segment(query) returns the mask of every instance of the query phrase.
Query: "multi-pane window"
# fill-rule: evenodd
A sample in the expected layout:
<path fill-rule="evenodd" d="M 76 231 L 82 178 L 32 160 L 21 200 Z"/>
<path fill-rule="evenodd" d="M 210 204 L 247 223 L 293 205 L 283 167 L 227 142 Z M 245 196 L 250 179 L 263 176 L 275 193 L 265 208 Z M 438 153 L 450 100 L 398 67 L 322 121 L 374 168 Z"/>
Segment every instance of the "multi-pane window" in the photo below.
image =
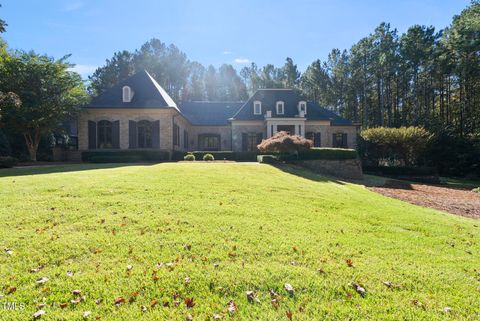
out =
<path fill-rule="evenodd" d="M 307 105 L 305 101 L 300 101 L 298 106 L 299 112 L 300 114 L 302 111 L 304 115 L 307 114 Z"/>
<path fill-rule="evenodd" d="M 321 147 L 321 133 L 319 132 L 308 132 L 305 137 L 310 140 L 312 140 L 314 144 L 313 146 L 316 147 Z"/>
<path fill-rule="evenodd" d="M 152 148 L 153 127 L 151 122 L 149 121 L 143 120 L 138 122 L 137 129 L 138 148 Z"/>
<path fill-rule="evenodd" d="M 98 122 L 97 129 L 97 148 L 102 149 L 114 148 L 113 147 L 113 129 L 112 122 L 105 120 L 103 120 Z"/>
<path fill-rule="evenodd" d="M 254 115 L 261 115 L 262 111 L 261 110 L 261 102 L 259 101 L 255 101 L 254 104 Z"/>
<path fill-rule="evenodd" d="M 284 113 L 284 102 L 280 101 L 279 100 L 276 104 L 276 113 L 280 115 L 283 115 Z"/>
<path fill-rule="evenodd" d="M 201 150 L 210 151 L 215 151 L 220 150 L 220 137 L 219 135 L 211 134 L 201 134 L 203 135 L 199 135 L 199 140 L 198 138 L 199 143 L 199 147 Z"/>
<path fill-rule="evenodd" d="M 263 133 L 243 133 L 242 136 L 242 150 L 247 152 L 257 151 L 257 145 L 261 143 L 263 137 Z"/>
<path fill-rule="evenodd" d="M 333 136 L 333 141 L 332 143 L 333 147 L 340 148 L 348 148 L 347 139 L 347 134 L 343 133 L 334 133 Z"/>

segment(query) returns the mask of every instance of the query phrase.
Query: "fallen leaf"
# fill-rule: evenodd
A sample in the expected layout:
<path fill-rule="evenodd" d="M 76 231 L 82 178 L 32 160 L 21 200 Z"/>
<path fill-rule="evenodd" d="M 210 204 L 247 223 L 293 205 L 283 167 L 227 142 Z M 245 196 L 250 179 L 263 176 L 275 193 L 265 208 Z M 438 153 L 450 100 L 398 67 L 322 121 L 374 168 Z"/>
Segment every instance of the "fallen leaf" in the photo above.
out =
<path fill-rule="evenodd" d="M 81 290 L 75 289 L 76 290 L 72 290 L 72 294 L 75 295 L 80 295 L 81 294 Z"/>
<path fill-rule="evenodd" d="M 279 307 L 279 303 L 277 299 L 272 299 L 271 302 L 272 306 L 276 309 Z"/>
<path fill-rule="evenodd" d="M 365 297 L 366 293 L 366 292 L 365 288 L 354 282 L 352 282 L 351 285 L 356 291 L 359 294 L 363 297 Z"/>
<path fill-rule="evenodd" d="M 150 302 L 150 306 L 151 308 L 155 307 L 158 303 L 159 301 L 156 299 L 155 299 Z"/>
<path fill-rule="evenodd" d="M 134 302 L 139 295 L 139 292 L 137 291 L 132 293 L 131 294 L 131 295 L 129 299 L 130 304 L 131 303 Z"/>
<path fill-rule="evenodd" d="M 214 268 L 218 268 L 219 266 L 220 265 L 216 263 L 212 266 L 214 266 Z"/>
<path fill-rule="evenodd" d="M 229 313 L 233 313 L 237 310 L 237 306 L 233 300 L 232 300 L 230 301 L 229 301 L 227 305 L 227 309 Z"/>
<path fill-rule="evenodd" d="M 115 305 L 120 305 L 124 303 L 125 303 L 125 298 L 121 297 L 116 297 L 114 301 Z"/>
<path fill-rule="evenodd" d="M 351 259 L 347 259 L 346 262 L 347 266 L 349 267 L 353 267 L 353 261 Z"/>
<path fill-rule="evenodd" d="M 186 277 L 185 279 L 185 283 L 187 284 L 191 283 L 191 281 L 190 277 Z"/>
<path fill-rule="evenodd" d="M 142 312 L 147 312 L 147 307 L 144 305 L 142 305 L 141 308 Z"/>
<path fill-rule="evenodd" d="M 91 315 L 91 311 L 85 311 L 83 314 L 83 318 L 87 318 Z"/>
<path fill-rule="evenodd" d="M 194 299 L 195 298 L 191 298 L 187 297 L 184 300 L 184 302 L 188 309 L 189 308 L 193 308 L 195 306 Z"/>
<path fill-rule="evenodd" d="M 222 319 L 222 316 L 217 314 L 213 315 L 213 319 L 215 320 L 219 320 Z"/>
<path fill-rule="evenodd" d="M 293 314 L 291 310 L 287 310 L 286 313 L 287 318 L 290 320 L 292 320 L 292 318 Z"/>
<path fill-rule="evenodd" d="M 287 283 L 284 286 L 285 290 L 291 295 L 294 295 L 294 289 L 292 285 Z"/>
<path fill-rule="evenodd" d="M 70 271 L 68 271 L 66 272 L 67 276 L 72 277 L 74 276 L 74 272 Z"/>
<path fill-rule="evenodd" d="M 270 288 L 269 293 L 272 299 L 274 299 L 278 297 L 278 295 L 272 288 L 271 290 Z"/>
<path fill-rule="evenodd" d="M 452 309 L 449 307 L 444 307 L 443 312 L 447 313 L 451 312 Z"/>
<path fill-rule="evenodd" d="M 184 247 L 185 250 L 191 250 L 191 245 L 189 244 L 185 244 Z"/>
<path fill-rule="evenodd" d="M 16 292 L 17 288 L 12 286 L 13 287 L 9 287 L 7 291 L 7 295 L 12 294 L 15 292 Z"/>
<path fill-rule="evenodd" d="M 33 318 L 36 319 L 40 318 L 43 314 L 44 316 L 46 312 L 43 310 L 39 310 L 37 311 L 33 314 Z"/>
<path fill-rule="evenodd" d="M 193 321 L 193 316 L 189 314 L 189 315 L 186 316 L 185 320 L 188 321 Z"/>
<path fill-rule="evenodd" d="M 326 273 L 323 268 L 319 268 L 318 267 L 317 272 L 321 274 L 325 274 Z"/>
<path fill-rule="evenodd" d="M 62 310 L 63 309 L 67 307 L 68 305 L 68 303 L 60 303 L 59 306 Z"/>
<path fill-rule="evenodd" d="M 127 265 L 127 271 L 131 271 L 133 268 L 133 266 L 131 265 Z"/>
<path fill-rule="evenodd" d="M 36 283 L 39 284 L 43 284 L 47 282 L 48 282 L 49 279 L 47 277 L 43 277 L 41 278 L 36 280 Z"/>
<path fill-rule="evenodd" d="M 97 305 L 102 304 L 100 303 L 104 300 L 100 298 L 98 299 L 96 299 L 95 302 Z"/>
<path fill-rule="evenodd" d="M 252 291 L 246 291 L 246 295 L 248 302 L 253 303 L 254 301 L 254 292 Z"/>

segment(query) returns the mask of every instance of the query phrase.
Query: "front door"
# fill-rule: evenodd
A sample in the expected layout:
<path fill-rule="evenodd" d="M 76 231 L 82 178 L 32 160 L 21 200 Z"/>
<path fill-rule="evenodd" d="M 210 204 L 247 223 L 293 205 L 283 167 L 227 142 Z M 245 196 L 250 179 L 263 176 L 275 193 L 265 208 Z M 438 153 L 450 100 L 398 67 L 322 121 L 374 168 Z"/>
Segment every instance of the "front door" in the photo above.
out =
<path fill-rule="evenodd" d="M 295 125 L 277 125 L 277 132 L 284 131 L 291 135 L 295 135 Z"/>

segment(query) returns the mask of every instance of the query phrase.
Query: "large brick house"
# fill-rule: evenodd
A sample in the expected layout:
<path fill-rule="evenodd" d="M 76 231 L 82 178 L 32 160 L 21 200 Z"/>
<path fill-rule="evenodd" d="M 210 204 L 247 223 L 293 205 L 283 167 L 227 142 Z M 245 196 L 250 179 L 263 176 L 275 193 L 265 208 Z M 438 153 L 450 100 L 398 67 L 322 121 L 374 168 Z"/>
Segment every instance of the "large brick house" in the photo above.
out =
<path fill-rule="evenodd" d="M 259 89 L 246 102 L 184 102 L 178 105 L 157 82 L 144 70 L 134 75 L 94 98 L 91 103 L 83 108 L 78 121 L 78 146 L 80 151 L 104 149 L 156 149 L 170 152 L 177 151 L 254 151 L 260 141 L 279 131 L 285 131 L 311 138 L 316 146 L 356 148 L 357 126 L 332 112 L 302 98 L 295 91 L 288 89 Z"/>

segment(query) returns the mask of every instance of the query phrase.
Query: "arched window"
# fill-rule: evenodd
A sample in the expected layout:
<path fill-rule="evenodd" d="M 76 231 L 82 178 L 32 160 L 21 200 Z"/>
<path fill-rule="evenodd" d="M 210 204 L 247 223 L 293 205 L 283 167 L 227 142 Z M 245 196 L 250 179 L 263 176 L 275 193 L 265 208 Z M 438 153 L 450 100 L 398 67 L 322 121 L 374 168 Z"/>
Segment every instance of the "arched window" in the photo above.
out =
<path fill-rule="evenodd" d="M 138 122 L 137 128 L 138 136 L 138 148 L 152 148 L 153 126 L 152 122 L 144 120 Z"/>
<path fill-rule="evenodd" d="M 102 149 L 106 149 L 113 148 L 113 126 L 112 122 L 106 120 L 102 120 L 98 122 L 97 144 L 97 148 Z"/>
<path fill-rule="evenodd" d="M 131 100 L 133 96 L 131 88 L 128 86 L 124 86 L 122 89 L 122 97 L 123 102 L 131 102 Z"/>
<path fill-rule="evenodd" d="M 284 102 L 282 101 L 277 101 L 276 104 L 276 113 L 279 115 L 283 115 L 284 113 Z"/>

